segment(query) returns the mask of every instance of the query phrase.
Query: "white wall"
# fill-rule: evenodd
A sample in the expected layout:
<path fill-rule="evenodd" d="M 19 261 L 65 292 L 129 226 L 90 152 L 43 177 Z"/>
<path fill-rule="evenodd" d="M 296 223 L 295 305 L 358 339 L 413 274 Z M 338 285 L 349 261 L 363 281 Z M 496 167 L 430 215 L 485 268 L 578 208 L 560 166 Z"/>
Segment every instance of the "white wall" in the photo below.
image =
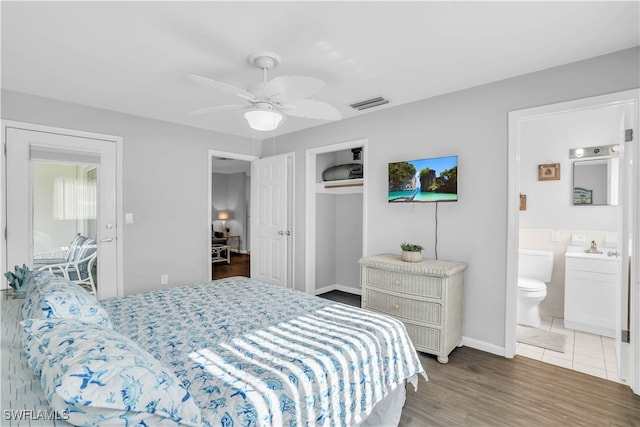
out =
<path fill-rule="evenodd" d="M 617 142 L 619 137 L 618 129 L 624 113 L 624 107 L 616 106 L 549 116 L 524 122 L 521 127 L 520 184 L 520 193 L 527 195 L 527 211 L 520 211 L 520 226 L 527 228 L 556 228 L 569 229 L 573 228 L 602 229 L 615 228 L 618 208 L 613 206 L 574 206 L 572 202 L 573 192 L 573 162 L 569 157 L 569 149 L 613 144 Z M 545 163 L 559 163 L 561 168 L 560 180 L 538 181 L 538 165 Z"/>
<path fill-rule="evenodd" d="M 417 158 L 459 155 L 459 202 L 439 204 L 438 254 L 440 258 L 467 262 L 464 305 L 464 335 L 467 342 L 494 350 L 504 346 L 506 274 L 508 111 L 640 87 L 639 52 L 636 48 L 596 58 L 392 108 L 386 108 L 357 117 L 278 137 L 275 149 L 277 153 L 296 152 L 296 228 L 294 232 L 299 259 L 303 259 L 305 220 L 305 149 L 364 138 L 368 139 L 368 196 L 367 201 L 368 221 L 366 254 L 389 252 L 398 253 L 400 242 L 408 240 L 425 245 L 424 257 L 434 257 L 435 224 L 433 204 L 387 204 L 387 162 Z M 297 263 L 295 273 L 296 289 L 304 289 L 304 264 Z M 272 152 L 272 140 L 267 151 Z"/>
<path fill-rule="evenodd" d="M 2 95 L 2 119 L 13 120 L 119 136 L 123 137 L 123 181 L 124 185 L 123 204 L 124 212 L 133 212 L 135 223 L 126 225 L 121 217 L 119 226 L 124 227 L 124 293 L 130 294 L 163 287 L 160 283 L 160 274 L 169 274 L 169 286 L 208 280 L 210 273 L 208 202 L 208 175 L 209 149 L 254 155 L 253 142 L 249 139 L 59 101 L 3 90 Z"/>

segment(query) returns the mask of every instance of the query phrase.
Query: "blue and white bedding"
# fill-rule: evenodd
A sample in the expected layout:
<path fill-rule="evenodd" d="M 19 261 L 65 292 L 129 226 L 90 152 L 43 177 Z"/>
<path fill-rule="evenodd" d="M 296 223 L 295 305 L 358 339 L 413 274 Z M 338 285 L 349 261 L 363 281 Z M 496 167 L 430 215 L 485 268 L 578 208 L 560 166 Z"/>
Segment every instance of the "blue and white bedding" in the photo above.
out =
<path fill-rule="evenodd" d="M 171 368 L 201 410 L 203 426 L 266 426 L 355 425 L 365 419 L 377 402 L 407 380 L 417 386 L 417 375 L 426 375 L 402 323 L 392 318 L 248 279 L 238 277 L 110 299 L 101 302 L 108 313 L 114 329 L 135 342 L 164 365 Z"/>

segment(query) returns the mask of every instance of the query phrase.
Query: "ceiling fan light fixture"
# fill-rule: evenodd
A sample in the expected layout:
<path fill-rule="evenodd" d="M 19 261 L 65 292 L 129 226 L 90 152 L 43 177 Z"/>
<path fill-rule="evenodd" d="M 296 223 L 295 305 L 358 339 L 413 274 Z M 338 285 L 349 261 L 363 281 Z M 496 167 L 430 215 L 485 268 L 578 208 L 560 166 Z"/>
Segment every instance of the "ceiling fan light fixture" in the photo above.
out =
<path fill-rule="evenodd" d="M 270 108 L 258 107 L 260 108 L 255 108 L 245 113 L 245 117 L 252 129 L 262 131 L 271 131 L 277 128 L 283 119 L 283 115 L 279 112 Z"/>

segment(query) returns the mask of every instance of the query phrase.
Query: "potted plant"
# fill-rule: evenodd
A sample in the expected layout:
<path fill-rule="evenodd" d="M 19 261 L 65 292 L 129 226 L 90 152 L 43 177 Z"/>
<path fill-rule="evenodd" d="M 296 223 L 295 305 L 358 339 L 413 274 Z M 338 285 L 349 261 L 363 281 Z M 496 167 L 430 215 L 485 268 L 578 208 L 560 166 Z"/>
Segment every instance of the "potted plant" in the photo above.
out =
<path fill-rule="evenodd" d="M 26 290 L 27 286 L 32 279 L 31 273 L 28 267 L 24 263 L 21 267 L 16 265 L 13 271 L 9 271 L 4 274 L 7 279 L 9 286 L 13 289 L 13 293 L 14 297 L 24 297 Z"/>
<path fill-rule="evenodd" d="M 402 251 L 401 256 L 401 260 L 408 262 L 421 262 L 422 258 L 421 252 L 423 248 L 421 245 L 409 243 L 402 243 L 401 246 Z"/>

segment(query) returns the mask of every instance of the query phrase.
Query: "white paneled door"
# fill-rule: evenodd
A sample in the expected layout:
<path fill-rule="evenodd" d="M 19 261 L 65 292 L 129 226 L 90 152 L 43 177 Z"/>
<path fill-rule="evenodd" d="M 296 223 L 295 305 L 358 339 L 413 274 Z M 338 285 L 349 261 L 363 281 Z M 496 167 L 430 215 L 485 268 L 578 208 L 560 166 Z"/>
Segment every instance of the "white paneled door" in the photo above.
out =
<path fill-rule="evenodd" d="M 70 243 L 77 233 L 96 239 L 98 256 L 95 270 L 98 298 L 103 299 L 119 295 L 116 234 L 117 226 L 117 146 L 115 141 L 35 129 L 5 126 L 6 158 L 6 266 L 11 269 L 16 265 L 26 264 L 32 266 L 35 252 L 55 250 L 54 246 L 62 248 Z"/>
<path fill-rule="evenodd" d="M 284 287 L 292 287 L 288 276 L 289 266 L 288 248 L 291 237 L 288 218 L 288 170 L 287 155 L 279 155 L 256 160 L 252 162 L 252 177 L 251 204 L 252 208 L 251 223 L 252 236 L 251 277 L 265 282 Z"/>

